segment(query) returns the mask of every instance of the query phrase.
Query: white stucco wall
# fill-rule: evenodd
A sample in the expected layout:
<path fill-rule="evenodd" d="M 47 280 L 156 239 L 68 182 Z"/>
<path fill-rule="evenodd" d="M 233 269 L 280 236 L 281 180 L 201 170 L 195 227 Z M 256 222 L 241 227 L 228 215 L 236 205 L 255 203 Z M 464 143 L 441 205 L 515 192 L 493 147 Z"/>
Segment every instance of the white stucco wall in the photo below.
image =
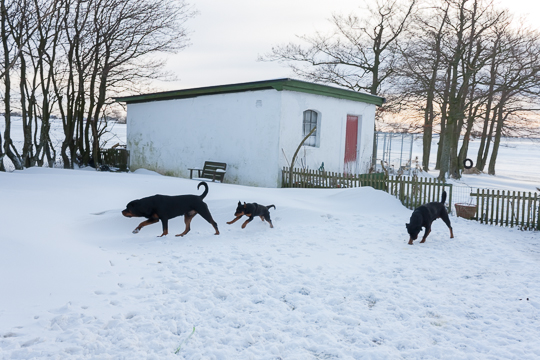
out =
<path fill-rule="evenodd" d="M 359 122 L 358 128 L 357 161 L 356 173 L 366 173 L 369 169 L 371 158 L 373 143 L 374 122 L 376 106 L 371 104 L 310 94 L 287 91 L 282 91 L 282 124 L 280 132 L 280 167 L 288 166 L 298 145 L 303 138 L 302 134 L 303 112 L 307 110 L 314 110 L 319 114 L 320 120 L 320 135 L 319 147 L 303 146 L 299 153 L 294 167 L 300 167 L 304 164 L 311 169 L 318 169 L 323 161 L 326 172 L 330 171 L 342 173 L 344 169 L 345 137 L 347 115 L 358 116 Z"/>
<path fill-rule="evenodd" d="M 359 117 L 357 167 L 354 173 L 364 173 L 368 171 L 372 153 L 375 105 L 324 96 L 290 91 L 260 90 L 226 94 L 208 95 L 191 98 L 128 104 L 127 129 L 127 147 L 130 152 L 130 169 L 146 168 L 163 174 L 189 178 L 189 168 L 201 168 L 206 160 L 228 163 L 225 182 L 260 187 L 276 187 L 281 185 L 281 169 L 289 164 L 296 149 L 302 138 L 303 111 L 315 110 L 320 116 L 319 147 L 304 146 L 299 152 L 296 162 L 296 167 L 303 165 L 317 170 L 323 161 L 327 171 L 344 172 L 345 135 L 347 115 L 354 115 Z"/>
<path fill-rule="evenodd" d="M 278 146 L 280 115 L 280 92 L 273 90 L 261 90 L 227 94 L 211 95 L 182 99 L 129 104 L 127 122 L 127 147 L 130 152 L 130 170 L 144 168 L 164 174 L 189 178 L 188 168 L 202 168 L 204 161 L 216 161 L 228 163 L 225 182 L 264 187 L 277 187 L 280 181 Z"/>

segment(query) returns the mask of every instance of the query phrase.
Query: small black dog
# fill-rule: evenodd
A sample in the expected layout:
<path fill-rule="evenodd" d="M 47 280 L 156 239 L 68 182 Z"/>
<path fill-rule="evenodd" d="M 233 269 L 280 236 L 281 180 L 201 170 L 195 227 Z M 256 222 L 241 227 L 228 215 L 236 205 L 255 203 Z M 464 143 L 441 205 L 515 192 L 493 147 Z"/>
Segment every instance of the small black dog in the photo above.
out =
<path fill-rule="evenodd" d="M 161 221 L 162 223 L 163 232 L 160 237 L 168 234 L 168 220 L 178 216 L 184 215 L 184 219 L 186 227 L 185 231 L 175 236 L 185 236 L 190 230 L 190 224 L 194 216 L 198 213 L 213 226 L 216 232 L 215 235 L 219 235 L 218 227 L 211 215 L 207 205 L 203 200 L 208 192 L 208 185 L 204 182 L 200 182 L 197 187 L 198 190 L 202 184 L 205 188 L 203 195 L 182 195 L 176 196 L 156 195 L 132 201 L 126 205 L 126 209 L 121 212 L 125 217 L 145 217 L 149 220 L 140 223 L 138 227 L 134 229 L 133 233 L 137 233 L 145 226 Z"/>
<path fill-rule="evenodd" d="M 266 206 L 255 203 L 244 203 L 243 206 L 239 200 L 235 214 L 236 218 L 226 224 L 232 224 L 238 220 L 245 215 L 250 218 L 244 222 L 241 227 L 245 228 L 249 222 L 251 222 L 255 216 L 259 216 L 262 221 L 267 221 L 272 229 L 273 227 L 270 217 L 269 209 L 273 207 L 275 210 L 275 206 L 273 205 Z"/>
<path fill-rule="evenodd" d="M 413 246 L 413 240 L 416 240 L 420 231 L 421 231 L 423 226 L 425 230 L 421 243 L 425 242 L 427 237 L 431 231 L 431 225 L 433 221 L 439 218 L 443 220 L 450 230 L 450 238 L 453 238 L 453 232 L 446 208 L 445 207 L 446 193 L 444 190 L 442 194 L 441 202 L 432 202 L 421 206 L 414 210 L 410 219 L 410 223 L 406 223 L 407 232 L 409 233 L 410 237 L 408 244 Z"/>

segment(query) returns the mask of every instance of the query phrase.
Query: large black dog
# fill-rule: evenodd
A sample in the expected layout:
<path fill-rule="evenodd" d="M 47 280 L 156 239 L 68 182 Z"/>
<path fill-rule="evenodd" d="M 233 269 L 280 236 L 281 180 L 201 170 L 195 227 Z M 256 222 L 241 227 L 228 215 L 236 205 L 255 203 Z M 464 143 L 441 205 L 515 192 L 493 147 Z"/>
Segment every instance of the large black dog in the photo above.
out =
<path fill-rule="evenodd" d="M 239 200 L 235 213 L 235 219 L 234 219 L 226 224 L 232 224 L 237 221 L 243 216 L 245 215 L 249 217 L 240 227 L 245 228 L 249 222 L 251 222 L 255 216 L 259 216 L 262 221 L 267 221 L 272 229 L 273 225 L 270 216 L 269 209 L 273 207 L 275 210 L 275 206 L 273 205 L 266 206 L 255 203 L 246 203 L 242 204 Z"/>
<path fill-rule="evenodd" d="M 420 243 L 424 243 L 431 230 L 431 225 L 433 221 L 439 218 L 443 220 L 450 230 L 450 238 L 453 238 L 453 232 L 446 208 L 445 207 L 445 203 L 447 194 L 444 190 L 442 194 L 441 202 L 433 202 L 422 205 L 414 210 L 411 216 L 410 223 L 406 223 L 407 232 L 409 233 L 410 237 L 408 244 L 413 246 L 413 241 L 417 239 L 418 235 L 424 226 L 425 231 L 422 239 Z"/>
<path fill-rule="evenodd" d="M 156 195 L 132 201 L 126 205 L 126 209 L 121 212 L 125 217 L 146 217 L 148 220 L 142 222 L 134 229 L 133 233 L 137 233 L 145 226 L 161 221 L 164 232 L 159 236 L 164 236 L 168 234 L 168 220 L 178 216 L 184 215 L 184 218 L 186 227 L 184 232 L 175 236 L 185 236 L 190 230 L 190 223 L 195 215 L 199 214 L 213 226 L 216 232 L 215 235 L 219 235 L 218 227 L 211 215 L 207 205 L 203 201 L 208 192 L 208 185 L 204 182 L 200 182 L 197 187 L 198 190 L 202 184 L 205 188 L 203 194 L 199 195 L 182 195 L 176 196 Z"/>

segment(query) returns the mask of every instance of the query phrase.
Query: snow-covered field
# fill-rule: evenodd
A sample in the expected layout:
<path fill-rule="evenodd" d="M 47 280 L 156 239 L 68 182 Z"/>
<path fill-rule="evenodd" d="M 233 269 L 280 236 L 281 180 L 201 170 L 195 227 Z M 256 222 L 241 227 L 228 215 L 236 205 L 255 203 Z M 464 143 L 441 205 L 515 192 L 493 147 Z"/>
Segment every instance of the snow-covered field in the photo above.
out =
<path fill-rule="evenodd" d="M 540 139 L 503 138 L 500 146 L 495 168 L 496 176 L 487 175 L 487 164 L 485 168 L 486 174 L 474 175 L 463 175 L 460 181 L 449 180 L 458 185 L 467 185 L 472 187 L 487 188 L 516 191 L 537 192 L 540 187 Z M 468 154 L 473 163 L 475 163 L 480 141 L 477 139 L 470 142 Z M 435 165 L 437 147 L 436 146 L 438 139 L 435 138 L 432 145 L 432 154 L 430 158 L 430 169 L 434 169 Z M 422 149 L 421 138 L 414 142 L 413 154 L 421 159 Z M 439 175 L 439 170 L 428 172 L 435 177 Z"/>
<path fill-rule="evenodd" d="M 169 236 L 160 239 L 161 224 L 150 225 L 137 234 L 131 234 L 142 218 L 124 218 L 120 212 L 130 200 L 156 194 L 200 194 L 195 181 L 163 176 L 143 170 L 132 173 L 107 173 L 92 170 L 32 169 L 0 174 L 0 359 L 536 359 L 540 358 L 540 233 L 488 226 L 451 216 L 455 236 L 452 240 L 443 221 L 436 221 L 426 243 L 409 246 L 405 225 L 412 213 L 390 195 L 369 188 L 322 190 L 256 188 L 212 183 L 206 201 L 222 233 L 215 237 L 213 227 L 197 215 L 193 221 L 191 232 L 182 238 L 173 236 L 185 230 L 182 217 L 169 221 Z M 271 213 L 274 229 L 257 219 L 241 230 L 241 221 L 229 226 L 238 200 L 277 206 Z M 469 181 L 491 180 L 531 188 L 540 182 L 540 169 L 533 167 L 533 180 L 514 179 L 501 168 L 502 177 L 472 176 Z M 520 146 L 505 148 L 521 158 L 538 159 L 538 153 L 520 153 Z"/>

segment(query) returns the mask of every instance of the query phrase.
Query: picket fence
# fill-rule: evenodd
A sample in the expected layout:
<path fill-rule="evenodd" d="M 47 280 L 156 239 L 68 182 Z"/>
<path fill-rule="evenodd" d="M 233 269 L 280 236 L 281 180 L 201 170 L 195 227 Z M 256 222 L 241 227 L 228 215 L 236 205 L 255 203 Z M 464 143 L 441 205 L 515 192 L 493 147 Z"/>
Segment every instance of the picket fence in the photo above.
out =
<path fill-rule="evenodd" d="M 476 198 L 476 215 L 473 219 L 482 223 L 510 227 L 518 227 L 523 230 L 540 230 L 540 197 L 538 193 L 526 192 L 506 191 L 487 189 L 477 189 L 476 193 L 471 193 L 471 197 Z"/>
<path fill-rule="evenodd" d="M 446 190 L 448 195 L 447 200 L 450 205 L 448 210 L 451 211 L 452 197 L 452 185 L 437 180 L 433 178 L 424 178 L 387 175 L 383 173 L 362 174 L 352 175 L 324 171 L 294 168 L 292 174 L 292 187 L 305 188 L 351 188 L 356 187 L 369 186 L 379 190 L 383 190 L 396 197 L 409 209 L 413 209 L 425 203 L 435 201 L 440 201 L 443 191 Z M 282 187 L 289 187 L 289 168 L 284 167 L 282 173 Z"/>
<path fill-rule="evenodd" d="M 101 164 L 106 165 L 113 168 L 118 169 L 118 171 L 129 171 L 129 151 L 124 148 L 112 148 L 100 150 Z"/>
<path fill-rule="evenodd" d="M 523 230 L 540 230 L 540 197 L 539 193 L 479 189 L 462 194 L 458 193 L 458 201 L 465 201 L 465 203 L 453 204 L 453 186 L 433 178 L 424 178 L 387 175 L 383 173 L 352 175 L 316 170 L 300 169 L 293 169 L 292 187 L 311 188 L 346 188 L 368 186 L 385 191 L 396 197 L 410 210 L 428 202 L 440 201 L 443 190 L 447 192 L 448 211 L 452 213 L 455 205 L 457 215 L 486 224 L 513 227 L 518 227 Z M 289 168 L 284 167 L 282 173 L 282 187 L 289 187 Z M 465 207 L 467 211 L 464 215 L 460 213 Z"/>

